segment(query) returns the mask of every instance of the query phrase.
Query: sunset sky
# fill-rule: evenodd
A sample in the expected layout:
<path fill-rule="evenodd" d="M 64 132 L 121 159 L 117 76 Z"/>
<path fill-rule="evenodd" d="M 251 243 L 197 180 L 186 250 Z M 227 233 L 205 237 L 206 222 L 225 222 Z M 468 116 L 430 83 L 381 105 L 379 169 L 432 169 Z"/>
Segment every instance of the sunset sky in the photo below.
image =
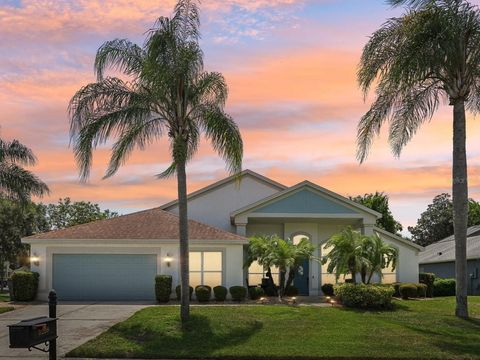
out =
<path fill-rule="evenodd" d="M 405 226 L 412 225 L 434 196 L 442 192 L 450 192 L 452 139 L 450 106 L 443 106 L 432 121 L 423 126 L 398 160 L 392 156 L 384 133 L 375 143 L 371 155 L 365 164 L 359 165 L 355 158 L 356 125 L 372 99 L 365 102 L 356 82 L 356 71 L 361 51 L 371 33 L 389 17 L 399 15 L 402 9 L 392 9 L 382 0 L 203 0 L 202 5 L 202 44 L 207 69 L 222 72 L 228 82 L 230 94 L 227 109 L 239 125 L 245 144 L 244 166 L 287 185 L 293 185 L 306 179 L 346 196 L 384 190 L 390 197 L 393 214 Z M 33 170 L 51 187 L 51 194 L 41 201 L 54 203 L 61 197 L 98 202 L 103 207 L 126 213 L 162 204 L 176 197 L 176 180 L 156 180 L 154 176 L 169 165 L 168 144 L 163 141 L 143 152 L 136 151 L 128 163 L 111 179 L 101 180 L 109 153 L 106 147 L 95 152 L 93 174 L 88 184 L 81 184 L 69 144 L 67 109 L 68 102 L 77 89 L 94 80 L 93 63 L 96 50 L 105 41 L 117 38 L 126 38 L 141 44 L 146 32 L 159 16 L 171 14 L 175 0 L 56 1 L 0 0 L 0 136 L 5 140 L 18 139 L 33 149 L 40 161 Z M 226 176 L 224 163 L 205 142 L 196 157 L 188 166 L 189 193 Z M 479 120 L 468 114 L 468 149 L 470 196 L 480 201 L 480 142 L 476 139 L 480 133 Z"/>

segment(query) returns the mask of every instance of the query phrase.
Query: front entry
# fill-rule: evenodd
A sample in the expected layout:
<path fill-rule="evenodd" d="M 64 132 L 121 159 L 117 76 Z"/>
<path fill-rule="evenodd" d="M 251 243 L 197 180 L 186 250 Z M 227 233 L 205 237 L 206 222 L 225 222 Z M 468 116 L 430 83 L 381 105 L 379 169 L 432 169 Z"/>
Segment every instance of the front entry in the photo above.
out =
<path fill-rule="evenodd" d="M 294 279 L 294 286 L 298 289 L 299 295 L 306 296 L 310 295 L 309 294 L 309 260 L 304 260 L 303 264 L 301 268 L 297 273 Z"/>

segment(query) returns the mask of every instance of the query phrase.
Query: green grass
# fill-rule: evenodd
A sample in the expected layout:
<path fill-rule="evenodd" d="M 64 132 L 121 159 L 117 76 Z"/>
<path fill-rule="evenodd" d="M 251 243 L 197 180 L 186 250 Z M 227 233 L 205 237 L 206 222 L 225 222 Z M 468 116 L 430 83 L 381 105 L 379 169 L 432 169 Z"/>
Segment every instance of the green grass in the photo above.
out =
<path fill-rule="evenodd" d="M 9 302 L 10 300 L 10 298 L 9 293 L 0 293 L 0 302 Z"/>
<path fill-rule="evenodd" d="M 191 308 L 191 321 L 183 331 L 179 324 L 179 307 L 151 307 L 141 310 L 125 321 L 114 326 L 104 333 L 70 352 L 68 356 L 80 357 L 141 358 L 261 358 L 275 359 L 366 358 L 419 358 L 480 359 L 480 297 L 470 297 L 471 320 L 462 320 L 453 316 L 455 298 L 441 298 L 425 301 L 396 301 L 396 310 L 379 312 L 361 311 L 339 308 L 298 307 L 278 306 L 195 307 Z"/>
<path fill-rule="evenodd" d="M 0 308 L 0 314 L 13 310 L 14 310 L 14 308 L 10 306 L 3 306 L 1 307 Z"/>

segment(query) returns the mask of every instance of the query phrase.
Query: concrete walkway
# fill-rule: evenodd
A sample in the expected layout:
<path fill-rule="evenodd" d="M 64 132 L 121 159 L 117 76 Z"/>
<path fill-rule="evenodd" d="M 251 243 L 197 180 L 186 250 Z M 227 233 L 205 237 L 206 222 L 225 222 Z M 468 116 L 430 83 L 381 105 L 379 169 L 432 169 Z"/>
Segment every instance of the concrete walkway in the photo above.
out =
<path fill-rule="evenodd" d="M 58 325 L 57 356 L 62 357 L 66 353 L 103 332 L 113 325 L 126 319 L 142 308 L 153 305 L 153 303 L 144 303 L 140 304 L 130 303 L 64 303 L 57 306 L 57 315 L 59 318 Z M 48 308 L 47 304 L 39 304 L 22 307 L 6 313 L 0 314 L 0 360 L 39 359 L 48 359 L 48 354 L 39 351 L 34 349 L 30 352 L 26 349 L 9 349 L 9 338 L 7 325 L 26 319 L 48 315 Z"/>

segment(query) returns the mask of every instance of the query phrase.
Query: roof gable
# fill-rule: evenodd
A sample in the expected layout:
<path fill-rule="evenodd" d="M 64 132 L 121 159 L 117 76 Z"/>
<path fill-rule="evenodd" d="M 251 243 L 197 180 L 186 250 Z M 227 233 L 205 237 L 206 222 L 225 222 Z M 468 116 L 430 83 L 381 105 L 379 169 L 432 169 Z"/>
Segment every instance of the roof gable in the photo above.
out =
<path fill-rule="evenodd" d="M 231 214 L 232 217 L 249 212 L 262 213 L 311 213 L 352 215 L 357 214 L 367 214 L 376 218 L 381 218 L 381 214 L 373 210 L 329 190 L 308 181 L 305 181 L 298 184 L 243 208 L 237 210 Z"/>
<path fill-rule="evenodd" d="M 37 234 L 27 237 L 21 240 L 60 240 L 77 239 L 94 240 L 98 239 L 107 240 L 179 240 L 179 219 L 177 215 L 162 210 L 158 208 L 154 208 L 117 217 L 103 220 L 96 221 L 63 229 Z M 242 240 L 247 241 L 246 238 L 212 226 L 189 219 L 189 238 L 192 240 Z"/>
<path fill-rule="evenodd" d="M 246 176 L 250 177 L 254 179 L 259 182 L 266 184 L 270 186 L 278 191 L 281 191 L 287 188 L 286 186 L 264 176 L 253 171 L 249 169 L 245 169 L 239 175 L 233 175 L 218 181 L 205 187 L 191 193 L 187 195 L 187 200 L 191 200 L 225 185 L 237 181 L 242 178 Z M 176 199 L 161 206 L 160 205 L 160 209 L 165 210 L 170 210 L 174 207 L 178 205 L 178 199 Z"/>
<path fill-rule="evenodd" d="M 350 208 L 346 207 L 323 196 L 322 196 L 308 188 L 304 188 L 299 191 L 259 208 L 255 209 L 255 213 L 313 213 L 336 214 L 355 214 L 356 212 Z"/>

